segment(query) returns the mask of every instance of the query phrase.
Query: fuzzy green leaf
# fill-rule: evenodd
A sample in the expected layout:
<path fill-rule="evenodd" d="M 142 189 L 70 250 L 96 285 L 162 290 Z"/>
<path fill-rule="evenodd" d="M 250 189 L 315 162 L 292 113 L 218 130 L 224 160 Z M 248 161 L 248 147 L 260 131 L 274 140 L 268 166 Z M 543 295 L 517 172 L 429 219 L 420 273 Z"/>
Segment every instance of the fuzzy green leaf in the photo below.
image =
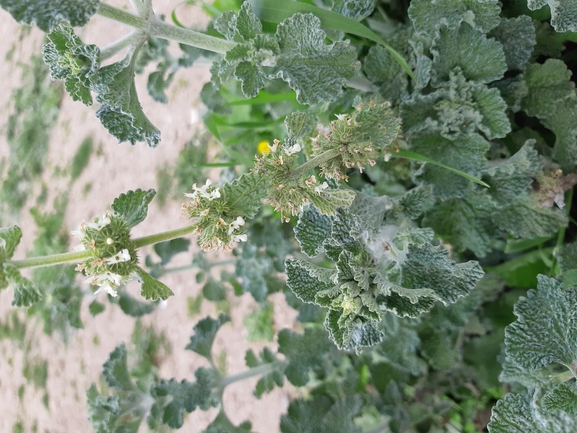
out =
<path fill-rule="evenodd" d="M 407 86 L 407 80 L 405 72 L 401 66 L 390 53 L 382 45 L 377 45 L 370 48 L 368 53 L 363 63 L 363 67 L 368 79 L 379 86 L 380 93 L 388 100 L 394 102 L 403 98 L 408 95 Z"/>
<path fill-rule="evenodd" d="M 537 290 L 531 290 L 527 292 L 527 296 L 520 299 L 513 310 L 518 319 L 505 329 L 505 346 L 506 358 L 504 366 L 511 364 L 529 373 L 553 363 L 559 364 L 571 369 L 577 359 L 577 313 L 574 307 L 577 302 L 577 287 L 563 289 L 559 281 L 540 275 L 538 279 Z"/>
<path fill-rule="evenodd" d="M 222 314 L 216 319 L 214 319 L 207 317 L 199 321 L 193 328 L 194 334 L 190 339 L 190 343 L 184 348 L 187 350 L 191 350 L 211 360 L 211 348 L 216 334 L 222 325 L 230 321 L 230 317 L 226 315 Z"/>
<path fill-rule="evenodd" d="M 489 36 L 493 37 L 502 44 L 508 69 L 513 70 L 523 70 L 530 59 L 536 42 L 536 33 L 531 17 L 524 15 L 518 17 L 509 19 L 505 18 L 501 19 L 499 25 L 490 32 Z"/>
<path fill-rule="evenodd" d="M 362 429 L 354 422 L 354 418 L 360 409 L 361 405 L 359 399 L 351 398 L 335 402 L 325 395 L 315 395 L 309 400 L 293 400 L 289 406 L 288 413 L 282 416 L 280 427 L 282 433 L 307 433 L 320 432 L 343 433 L 361 433 Z"/>
<path fill-rule="evenodd" d="M 53 80 L 64 80 L 66 90 L 75 101 L 80 101 L 86 105 L 92 105 L 91 86 L 91 80 L 96 74 L 100 66 L 99 58 L 100 50 L 96 45 L 85 45 L 79 37 L 75 35 L 72 27 L 60 25 L 47 35 L 48 41 L 43 47 L 43 59 L 50 69 L 50 75 Z"/>
<path fill-rule="evenodd" d="M 330 338 L 339 349 L 344 350 L 361 350 L 362 348 L 371 347 L 381 342 L 383 338 L 384 333 L 379 324 L 372 322 L 363 322 L 358 320 L 353 323 L 348 323 L 346 327 L 341 325 L 343 314 L 343 310 L 330 309 L 326 316 L 324 323 L 325 327 L 329 333 Z"/>
<path fill-rule="evenodd" d="M 18 226 L 14 225 L 13 226 L 0 228 L 0 290 L 7 288 L 9 285 L 5 268 L 5 263 L 12 258 L 16 247 L 19 243 L 22 236 L 22 231 Z"/>
<path fill-rule="evenodd" d="M 494 211 L 493 218 L 496 225 L 501 229 L 511 234 L 517 238 L 529 238 L 550 236 L 569 223 L 566 214 L 560 209 L 545 207 L 538 201 L 527 197 L 516 201 L 510 205 Z"/>
<path fill-rule="evenodd" d="M 535 140 L 528 140 L 514 155 L 507 159 L 491 161 L 483 172 L 491 178 L 486 179 L 491 188 L 488 191 L 492 198 L 497 201 L 500 205 L 506 205 L 518 200 L 519 196 L 526 194 L 534 178 L 539 174 L 542 164 L 539 158 L 539 154 L 534 148 Z"/>
<path fill-rule="evenodd" d="M 355 192 L 350 190 L 332 189 L 326 189 L 321 194 L 313 193 L 309 194 L 308 197 L 311 203 L 318 209 L 321 214 L 331 216 L 329 215 L 334 215 L 339 208 L 345 209 L 352 205 L 355 198 Z"/>
<path fill-rule="evenodd" d="M 270 76 L 284 79 L 296 93 L 298 102 L 303 104 L 314 105 L 323 102 L 333 101 L 342 94 L 342 88 L 354 74 L 355 70 L 359 68 L 356 56 L 356 50 L 347 42 L 340 41 L 328 46 L 324 42 L 326 35 L 321 28 L 320 20 L 312 14 L 296 14 L 280 23 L 277 29 L 276 34 L 281 54 L 277 56 L 275 65 Z"/>
<path fill-rule="evenodd" d="M 551 14 L 551 24 L 557 32 L 573 32 L 577 31 L 577 4 L 571 0 L 527 0 L 527 6 L 532 10 L 536 10 L 541 8 L 547 4 L 550 8 Z"/>
<path fill-rule="evenodd" d="M 242 247 L 242 251 L 241 255 L 237 261 L 235 269 L 237 277 L 241 278 L 243 291 L 251 294 L 257 302 L 261 303 L 265 301 L 269 293 L 266 277 L 271 271 L 273 267 L 273 263 L 270 258 L 261 256 L 256 245 L 249 243 L 245 243 Z"/>
<path fill-rule="evenodd" d="M 279 353 L 283 353 L 288 361 L 288 365 L 285 370 L 285 374 L 288 380 L 295 386 L 303 386 L 307 384 L 309 379 L 309 370 L 313 368 L 322 366 L 324 360 L 324 356 L 331 348 L 331 344 L 327 337 L 326 332 L 320 328 L 305 328 L 304 334 L 298 334 L 286 329 L 281 330 L 278 335 Z"/>
<path fill-rule="evenodd" d="M 507 394 L 504 399 L 498 401 L 492 412 L 491 421 L 488 426 L 489 433 L 523 433 L 532 432 L 555 433 L 571 433 L 577 431 L 577 417 L 565 413 L 558 410 L 550 411 L 545 411 L 533 402 L 530 393 L 516 395 L 512 394 Z"/>
<path fill-rule="evenodd" d="M 93 81 L 93 89 L 97 94 L 96 100 L 102 105 L 95 114 L 104 126 L 121 142 L 128 141 L 134 144 L 139 141 L 146 141 L 150 147 L 156 147 L 160 140 L 160 131 L 151 123 L 142 110 L 138 97 L 134 81 L 135 62 L 130 55 L 121 61 L 102 67 Z"/>
<path fill-rule="evenodd" d="M 20 272 L 15 266 L 5 263 L 4 264 L 4 274 L 7 281 L 14 288 L 14 297 L 12 303 L 13 306 L 24 307 L 28 307 L 40 301 L 43 297 L 42 293 L 33 282 L 21 276 Z"/>
<path fill-rule="evenodd" d="M 134 317 L 140 317 L 151 313 L 156 309 L 156 305 L 152 303 L 146 303 L 139 301 L 130 295 L 125 291 L 121 291 L 118 299 L 118 303 L 122 311 L 129 316 Z"/>
<path fill-rule="evenodd" d="M 565 99 L 570 99 L 575 101 L 575 84 L 570 81 L 572 73 L 561 60 L 553 59 L 548 59 L 544 64 L 532 64 L 528 66 L 524 76 L 529 92 L 528 96 L 522 101 L 522 108 L 529 116 L 533 116 L 543 119 L 550 117 L 556 110 L 558 104 Z"/>
<path fill-rule="evenodd" d="M 455 139 L 459 135 L 480 132 L 490 139 L 504 137 L 512 130 L 506 115 L 507 106 L 498 89 L 490 89 L 485 85 L 466 80 L 459 68 L 449 73 L 449 82 L 445 83 L 436 91 L 425 95 L 415 94 L 410 100 L 404 101 L 402 105 L 403 129 L 406 134 L 413 134 L 422 131 L 439 130 L 442 136 L 448 139 Z"/>
<path fill-rule="evenodd" d="M 381 357 L 385 358 L 387 362 L 393 365 L 400 370 L 409 372 L 415 376 L 422 374 L 426 368 L 426 364 L 422 359 L 417 356 L 417 349 L 421 343 L 419 337 L 415 331 L 403 325 L 403 322 L 393 315 L 390 314 L 385 317 L 385 324 L 386 334 L 383 340 L 375 349 L 375 361 Z"/>
<path fill-rule="evenodd" d="M 257 96 L 259 92 L 265 85 L 265 75 L 258 67 L 247 61 L 242 61 L 235 67 L 234 74 L 237 80 L 241 81 L 243 94 L 248 98 L 253 98 Z"/>
<path fill-rule="evenodd" d="M 48 2 L 40 0 L 0 0 L 0 6 L 6 10 L 18 21 L 25 24 L 35 24 L 45 32 L 49 32 L 55 27 L 63 21 L 69 22 L 71 26 L 83 27 L 97 11 L 100 5 L 100 0 L 52 0 Z"/>
<path fill-rule="evenodd" d="M 164 265 L 168 264 L 175 255 L 184 252 L 188 251 L 190 244 L 190 240 L 183 238 L 171 239 L 173 240 L 158 243 L 154 244 L 153 248 L 156 253 L 161 259 L 160 265 Z"/>
<path fill-rule="evenodd" d="M 88 414 L 88 420 L 92 428 L 98 433 L 107 433 L 111 432 L 110 426 L 114 424 L 120 412 L 120 402 L 118 396 L 106 397 L 100 395 L 94 383 L 92 383 L 87 392 Z"/>
<path fill-rule="evenodd" d="M 287 129 L 289 136 L 296 139 L 300 139 L 308 137 L 316 128 L 318 121 L 317 117 L 312 112 L 298 111 L 290 114 L 285 118 L 284 123 Z"/>
<path fill-rule="evenodd" d="M 148 206 L 156 194 L 156 191 L 152 189 L 145 191 L 138 189 L 136 190 L 121 194 L 119 197 L 115 198 L 111 207 L 113 210 L 123 218 L 129 228 L 131 228 L 137 225 L 145 219 L 147 215 Z"/>
<path fill-rule="evenodd" d="M 435 40 L 432 48 L 433 60 L 432 81 L 434 85 L 438 85 L 449 78 L 449 73 L 459 66 L 467 80 L 486 83 L 500 79 L 507 69 L 504 51 L 502 45 L 493 39 L 489 39 L 482 33 L 472 28 L 469 24 L 463 23 L 459 28 L 451 29 L 443 27 L 439 30 L 439 35 Z"/>
<path fill-rule="evenodd" d="M 498 25 L 500 20 L 499 15 L 501 11 L 498 0 L 479 1 L 473 0 L 439 0 L 433 3 L 427 0 L 414 0 L 407 11 L 416 31 L 425 33 L 430 36 L 434 36 L 436 32 L 442 25 L 452 29 L 460 26 L 462 22 L 466 22 L 473 28 L 483 33 L 486 33 Z"/>
<path fill-rule="evenodd" d="M 574 382 L 565 382 L 567 383 L 558 384 L 547 390 L 541 401 L 543 408 L 549 411 L 560 410 L 570 415 L 577 416 L 577 388 Z"/>
<path fill-rule="evenodd" d="M 489 147 L 489 143 L 479 134 L 457 135 L 454 140 L 450 140 L 436 133 L 421 133 L 412 138 L 411 143 L 413 151 L 432 158 L 438 162 L 477 177 L 481 172 L 485 162 L 485 154 Z M 435 195 L 445 199 L 464 196 L 470 182 L 461 176 L 438 166 L 426 164 L 416 173 L 416 178 L 426 184 L 432 185 Z"/>
<path fill-rule="evenodd" d="M 294 229 L 295 237 L 299 243 L 302 251 L 309 257 L 314 257 L 320 254 L 323 250 L 323 242 L 330 236 L 332 223 L 330 217 L 323 215 L 313 206 L 308 206 L 302 211 L 297 224 Z"/>
<path fill-rule="evenodd" d="M 287 259 L 285 266 L 287 277 L 287 284 L 300 300 L 307 303 L 316 303 L 316 295 L 320 293 L 331 290 L 336 284 L 331 282 L 331 278 L 336 272 L 332 269 L 320 268 L 303 260 L 293 259 Z"/>
<path fill-rule="evenodd" d="M 122 343 L 111 352 L 108 359 L 103 366 L 103 375 L 109 386 L 117 389 L 118 390 L 128 391 L 136 389 L 131 380 L 127 365 L 127 354 L 125 345 Z"/>
<path fill-rule="evenodd" d="M 251 219 L 256 215 L 262 206 L 263 199 L 267 196 L 267 192 L 269 180 L 265 175 L 254 172 L 248 174 L 244 174 L 239 178 L 236 179 L 231 183 L 224 184 L 220 191 L 222 199 L 220 199 L 225 201 L 230 215 L 239 215 L 246 219 Z"/>
<path fill-rule="evenodd" d="M 171 289 L 164 284 L 154 278 L 149 274 L 140 268 L 137 268 L 137 278 L 142 285 L 141 290 L 141 296 L 150 301 L 165 300 L 169 297 L 174 295 Z"/>
<path fill-rule="evenodd" d="M 151 389 L 151 394 L 157 400 L 151 409 L 151 413 L 162 413 L 161 419 L 163 423 L 174 429 L 182 428 L 183 422 L 183 416 L 185 412 L 191 413 L 199 406 L 204 406 L 209 400 L 211 395 L 212 389 L 211 383 L 213 375 L 211 370 L 200 368 L 195 371 L 196 381 L 193 383 L 185 380 L 178 382 L 173 379 L 169 380 L 162 380 L 154 384 Z"/>

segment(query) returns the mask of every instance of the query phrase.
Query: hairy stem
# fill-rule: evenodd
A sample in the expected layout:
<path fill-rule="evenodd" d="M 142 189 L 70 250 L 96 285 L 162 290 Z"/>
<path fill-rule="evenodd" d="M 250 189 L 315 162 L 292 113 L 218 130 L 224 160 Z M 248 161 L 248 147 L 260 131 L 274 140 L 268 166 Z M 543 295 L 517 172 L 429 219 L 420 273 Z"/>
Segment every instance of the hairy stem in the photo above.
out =
<path fill-rule="evenodd" d="M 143 36 L 142 31 L 135 30 L 112 43 L 107 45 L 100 49 L 100 62 L 104 61 L 110 58 L 130 45 L 134 45 L 138 43 Z"/>
<path fill-rule="evenodd" d="M 189 270 L 198 269 L 198 265 L 194 264 L 189 265 L 162 269 L 164 274 L 169 273 L 175 273 Z M 237 261 L 232 259 L 230 260 L 215 261 L 208 264 L 211 268 L 217 266 L 221 266 L 226 265 L 233 264 Z"/>
<path fill-rule="evenodd" d="M 179 27 L 162 22 L 154 16 L 151 21 L 151 36 L 172 40 L 181 43 L 214 52 L 224 54 L 238 44 L 227 40 L 218 38 L 188 29 Z"/>
<path fill-rule="evenodd" d="M 136 11 L 138 15 L 146 19 L 151 15 L 152 11 L 152 9 L 151 0 L 129 0 L 132 6 Z"/>
<path fill-rule="evenodd" d="M 136 28 L 143 29 L 147 28 L 147 20 L 144 19 L 131 13 L 104 3 L 101 3 L 99 8 L 97 14 L 102 16 L 127 25 Z"/>
<path fill-rule="evenodd" d="M 19 260 L 10 260 L 6 262 L 18 268 L 25 268 L 42 267 L 76 262 L 80 262 L 91 257 L 92 252 L 86 251 L 71 252 L 46 256 L 42 256 Z M 133 241 L 136 248 L 140 248 L 149 245 L 182 237 L 192 233 L 195 228 L 194 224 L 182 228 L 159 233 L 152 235 L 134 239 Z"/>
<path fill-rule="evenodd" d="M 42 267 L 75 262 L 79 262 L 92 256 L 90 251 L 79 251 L 77 252 L 71 252 L 46 256 L 36 257 L 19 260 L 12 260 L 6 262 L 18 268 L 23 268 Z"/>
<path fill-rule="evenodd" d="M 196 227 L 196 225 L 191 225 L 177 229 L 159 233 L 152 235 L 134 239 L 134 244 L 136 248 L 139 248 L 148 245 L 156 244 L 157 243 L 167 241 L 178 238 L 188 235 L 192 233 Z"/>
<path fill-rule="evenodd" d="M 285 363 L 281 362 L 274 362 L 269 364 L 263 364 L 240 373 L 233 375 L 228 376 L 221 378 L 218 384 L 219 388 L 223 388 L 233 383 L 247 379 L 256 376 L 260 376 L 271 372 L 280 367 Z"/>
<path fill-rule="evenodd" d="M 305 174 L 309 171 L 315 168 L 321 164 L 330 160 L 334 158 L 339 155 L 339 150 L 331 149 L 310 159 L 305 163 L 301 165 L 291 172 L 291 177 L 299 177 Z"/>

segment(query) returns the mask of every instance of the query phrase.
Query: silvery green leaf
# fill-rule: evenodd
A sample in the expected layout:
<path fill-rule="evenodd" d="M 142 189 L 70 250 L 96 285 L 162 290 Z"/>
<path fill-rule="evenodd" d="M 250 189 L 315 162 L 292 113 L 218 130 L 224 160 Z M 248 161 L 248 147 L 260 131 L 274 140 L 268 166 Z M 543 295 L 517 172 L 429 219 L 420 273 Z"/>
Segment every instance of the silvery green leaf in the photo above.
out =
<path fill-rule="evenodd" d="M 60 25 L 47 35 L 48 41 L 43 47 L 43 59 L 50 69 L 50 75 L 53 80 L 64 80 L 66 90 L 75 101 L 80 101 L 86 105 L 92 105 L 92 97 L 90 92 L 91 80 L 96 74 L 100 66 L 99 58 L 101 50 L 95 45 L 85 45 L 79 37 L 75 35 L 72 26 Z"/>
<path fill-rule="evenodd" d="M 555 59 L 548 59 L 542 64 L 532 64 L 528 66 L 524 74 L 524 78 L 530 94 L 522 101 L 522 109 L 530 116 L 534 116 L 542 119 L 547 118 L 556 111 L 558 104 L 567 99 L 575 100 L 575 85 L 570 79 L 572 74 L 563 61 Z"/>
<path fill-rule="evenodd" d="M 125 59 L 107 66 L 101 67 L 97 75 L 92 81 L 92 90 L 97 93 L 96 100 L 102 105 L 95 114 L 104 126 L 121 142 L 128 141 L 134 144 L 139 141 L 146 141 L 150 147 L 156 147 L 160 140 L 160 132 L 150 121 L 143 112 L 138 97 L 134 81 L 135 65 L 132 55 L 128 55 Z"/>
<path fill-rule="evenodd" d="M 507 68 L 504 52 L 501 44 L 493 39 L 489 39 L 482 33 L 474 29 L 468 23 L 463 23 L 460 27 L 453 29 L 443 27 L 439 30 L 439 34 L 435 39 L 431 50 L 433 57 L 432 83 L 436 86 L 449 79 L 449 74 L 458 66 L 468 80 L 485 83 L 500 79 L 503 75 Z"/>
<path fill-rule="evenodd" d="M 433 3 L 427 0 L 413 0 L 408 10 L 409 15 L 416 31 L 425 33 L 433 37 L 436 31 L 443 26 L 451 28 L 458 28 L 462 22 L 466 22 L 473 28 L 483 33 L 485 33 L 497 26 L 500 20 L 499 16 L 501 11 L 498 0 L 479 1 L 475 0 L 439 0 Z"/>
<path fill-rule="evenodd" d="M 313 206 L 306 206 L 301 212 L 297 224 L 294 229 L 295 237 L 299 243 L 302 251 L 309 257 L 314 257 L 320 254 L 323 250 L 323 242 L 330 236 L 332 223 L 331 218 L 322 214 Z"/>
<path fill-rule="evenodd" d="M 124 193 L 114 199 L 113 203 L 110 207 L 123 218 L 129 228 L 131 228 L 137 225 L 145 219 L 147 215 L 148 206 L 156 194 L 156 191 L 152 189 L 145 191 L 139 189 L 125 193 Z"/>
<path fill-rule="evenodd" d="M 187 350 L 191 350 L 211 360 L 211 351 L 215 336 L 222 325 L 230 321 L 230 317 L 226 315 L 222 314 L 216 319 L 212 319 L 211 317 L 207 317 L 199 321 L 193 328 L 194 334 L 190 339 L 190 343 L 184 348 Z"/>
<path fill-rule="evenodd" d="M 394 102 L 400 100 L 408 95 L 407 84 L 408 83 L 406 74 L 401 66 L 383 46 L 379 45 L 371 47 L 363 63 L 363 69 L 366 74 L 368 79 L 379 87 L 380 94 L 388 100 Z"/>
<path fill-rule="evenodd" d="M 284 123 L 287 129 L 289 136 L 296 139 L 300 139 L 308 137 L 316 128 L 318 121 L 317 116 L 310 112 L 300 111 L 298 112 L 294 112 L 285 117 Z"/>
<path fill-rule="evenodd" d="M 523 433 L 532 432 L 555 433 L 572 433 L 577 430 L 577 417 L 571 415 L 559 410 L 547 410 L 543 408 L 535 401 L 535 397 L 528 393 L 515 395 L 510 393 L 502 399 L 498 401 L 492 412 L 491 421 L 488 426 L 489 433 Z"/>
<path fill-rule="evenodd" d="M 549 236 L 553 234 L 563 227 L 567 226 L 568 222 L 567 215 L 561 209 L 548 207 L 543 207 L 540 201 L 531 199 L 527 196 L 522 196 L 519 200 L 507 206 L 497 209 L 493 213 L 492 218 L 498 228 L 507 232 L 518 238 L 532 238 Z"/>
<path fill-rule="evenodd" d="M 288 83 L 291 88 L 296 91 L 298 101 L 303 104 L 310 105 L 332 101 L 339 97 L 342 93 L 342 88 L 354 74 L 355 70 L 359 68 L 355 49 L 347 42 L 338 41 L 330 45 L 325 44 L 326 33 L 321 29 L 320 19 L 311 14 L 302 14 L 298 13 L 278 24 L 276 36 L 279 45 L 280 53 L 276 58 L 276 63 L 270 76 L 280 78 Z"/>
<path fill-rule="evenodd" d="M 542 398 L 541 403 L 544 409 L 547 411 L 559 410 L 564 412 L 569 415 L 577 416 L 577 388 L 574 382 L 566 382 L 561 384 L 558 384 L 548 389 Z"/>
<path fill-rule="evenodd" d="M 305 328 L 304 334 L 294 333 L 287 329 L 281 330 L 278 335 L 279 352 L 285 356 L 288 362 L 285 372 L 287 378 L 294 386 L 303 386 L 307 384 L 309 380 L 309 373 L 310 369 L 321 367 L 324 362 L 324 356 L 331 348 L 331 344 L 325 331 L 321 328 Z"/>
<path fill-rule="evenodd" d="M 247 61 L 242 61 L 235 67 L 234 74 L 236 79 L 240 81 L 243 94 L 248 98 L 253 98 L 257 96 L 260 91 L 265 85 L 265 74 L 255 65 Z"/>
<path fill-rule="evenodd" d="M 335 287 L 335 283 L 331 281 L 336 271 L 333 269 L 321 268 L 303 260 L 293 259 L 289 259 L 285 262 L 285 266 L 287 277 L 287 284 L 299 299 L 307 303 L 317 303 L 316 297 L 318 293 L 330 290 Z"/>
<path fill-rule="evenodd" d="M 326 316 L 324 323 L 325 327 L 329 333 L 331 339 L 339 349 L 348 350 L 361 350 L 366 347 L 371 347 L 381 342 L 384 336 L 384 331 L 378 323 L 370 322 L 357 322 L 350 325 L 344 326 L 340 323 L 343 316 L 343 310 L 330 309 Z"/>
<path fill-rule="evenodd" d="M 171 289 L 164 284 L 154 278 L 149 274 L 140 268 L 137 268 L 137 278 L 141 284 L 141 296 L 148 300 L 152 301 L 161 300 L 165 300 L 174 294 Z"/>
<path fill-rule="evenodd" d="M 7 271 L 5 263 L 12 258 L 16 247 L 19 243 L 22 236 L 22 231 L 18 226 L 14 225 L 13 226 L 0 228 L 0 290 L 7 288 L 9 284 L 7 276 Z"/>
<path fill-rule="evenodd" d="M 554 279 L 539 274 L 537 289 L 528 291 L 526 297 L 521 297 L 513 310 L 518 319 L 505 329 L 505 347 L 506 357 L 505 364 L 511 363 L 529 372 L 542 368 L 552 363 L 558 364 L 570 369 L 572 364 L 577 360 L 577 312 L 574 307 L 577 302 L 577 287 L 562 288 L 561 283 Z"/>
<path fill-rule="evenodd" d="M 69 22 L 71 26 L 79 27 L 84 26 L 97 11 L 100 5 L 100 0 L 52 0 L 48 2 L 43 0 L 0 0 L 0 6 L 6 10 L 18 21 L 25 24 L 35 24 L 45 32 L 49 32 L 55 27 L 63 21 Z"/>
<path fill-rule="evenodd" d="M 321 214 L 330 216 L 335 214 L 338 208 L 346 209 L 351 205 L 355 198 L 355 192 L 351 190 L 337 189 L 328 189 L 320 193 L 312 192 L 307 196 L 311 203 L 318 209 Z"/>
<path fill-rule="evenodd" d="M 573 32 L 577 31 L 577 4 L 571 0 L 527 0 L 527 6 L 532 10 L 539 9 L 546 5 L 548 5 L 551 11 L 551 24 L 557 32 Z"/>
<path fill-rule="evenodd" d="M 530 16 L 523 15 L 518 17 L 509 19 L 505 18 L 501 19 L 499 25 L 490 32 L 489 36 L 493 37 L 502 44 L 508 69 L 513 70 L 524 70 L 527 63 L 530 59 L 536 42 L 536 31 Z"/>
<path fill-rule="evenodd" d="M 127 364 L 127 354 L 125 345 L 122 343 L 110 353 L 109 358 L 103 365 L 103 375 L 108 385 L 119 390 L 128 391 L 135 390 L 135 387 L 131 380 Z"/>
<path fill-rule="evenodd" d="M 263 199 L 266 197 L 267 193 L 269 179 L 265 175 L 255 172 L 251 172 L 236 179 L 231 183 L 224 184 L 220 190 L 222 199 L 226 202 L 231 214 L 239 215 L 245 218 L 253 218 L 261 208 Z"/>
<path fill-rule="evenodd" d="M 21 276 L 19 271 L 15 266 L 5 263 L 3 265 L 3 273 L 0 277 L 5 277 L 10 286 L 14 289 L 14 297 L 12 303 L 12 305 L 20 307 L 29 307 L 42 299 L 43 295 L 33 282 L 28 279 Z"/>

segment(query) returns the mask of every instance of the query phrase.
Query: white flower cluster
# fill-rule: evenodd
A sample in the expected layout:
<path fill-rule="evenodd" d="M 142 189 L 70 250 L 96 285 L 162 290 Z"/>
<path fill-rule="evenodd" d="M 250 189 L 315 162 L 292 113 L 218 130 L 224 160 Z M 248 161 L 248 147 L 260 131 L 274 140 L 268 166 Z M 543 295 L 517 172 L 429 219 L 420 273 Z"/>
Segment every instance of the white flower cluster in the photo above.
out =
<path fill-rule="evenodd" d="M 207 179 L 206 184 L 198 189 L 196 183 L 192 185 L 193 193 L 184 193 L 185 196 L 194 200 L 201 198 L 205 198 L 211 201 L 222 196 L 220 194 L 219 188 L 215 188 L 213 191 L 209 192 L 208 190 L 212 183 L 211 179 Z"/>
<path fill-rule="evenodd" d="M 242 217 L 238 216 L 235 220 L 231 222 L 228 229 L 228 233 L 231 237 L 231 241 L 234 242 L 246 242 L 247 240 L 247 235 L 245 234 L 234 234 L 234 232 L 238 230 L 240 227 L 245 225 L 245 221 Z"/>
<path fill-rule="evenodd" d="M 122 275 L 106 270 L 106 266 L 131 261 L 131 256 L 127 248 L 123 248 L 115 254 L 110 257 L 106 258 L 97 257 L 89 259 L 85 262 L 79 264 L 76 268 L 77 271 L 84 271 L 88 276 L 84 282 L 100 286 L 94 295 L 104 291 L 114 297 L 117 296 L 116 288 L 122 283 L 123 279 Z M 96 241 L 93 239 L 87 239 L 86 229 L 88 228 L 100 231 L 111 223 L 111 214 L 107 212 L 100 217 L 93 218 L 93 221 L 88 223 L 82 222 L 79 229 L 71 232 L 72 235 L 79 238 L 82 243 L 73 249 L 77 251 L 84 251 L 88 249 L 96 252 Z M 106 245 L 113 245 L 114 241 L 111 237 L 107 237 L 105 241 Z M 95 272 L 96 269 L 100 270 Z"/>

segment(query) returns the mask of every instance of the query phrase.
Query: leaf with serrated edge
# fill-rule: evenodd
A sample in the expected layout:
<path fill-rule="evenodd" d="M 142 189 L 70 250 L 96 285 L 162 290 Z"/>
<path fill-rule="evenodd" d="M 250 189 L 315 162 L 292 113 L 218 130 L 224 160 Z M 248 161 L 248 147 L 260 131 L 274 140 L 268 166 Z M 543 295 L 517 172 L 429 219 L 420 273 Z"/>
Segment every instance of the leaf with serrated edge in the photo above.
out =
<path fill-rule="evenodd" d="M 90 92 L 91 80 L 96 74 L 100 66 L 99 58 L 101 50 L 95 45 L 85 45 L 79 37 L 75 35 L 73 29 L 68 26 L 60 25 L 47 35 L 48 41 L 42 48 L 44 62 L 49 66 L 52 80 L 64 80 L 66 90 L 75 101 L 80 101 L 86 105 L 92 105 L 92 97 Z"/>
<path fill-rule="evenodd" d="M 14 288 L 14 299 L 13 297 L 12 305 L 20 307 L 28 307 L 39 301 L 43 298 L 43 295 L 33 282 L 21 276 L 19 271 L 15 266 L 5 263 L 4 264 L 4 270 L 5 276 L 10 285 Z"/>
<path fill-rule="evenodd" d="M 532 10 L 536 10 L 542 8 L 545 4 L 549 5 L 551 12 L 551 26 L 558 32 L 573 32 L 577 31 L 577 3 L 571 0 L 527 0 L 527 6 Z"/>
<path fill-rule="evenodd" d="M 127 391 L 134 390 L 135 387 L 131 380 L 127 365 L 127 354 L 125 345 L 122 343 L 114 349 L 110 354 L 109 359 L 103 364 L 103 375 L 108 385 L 119 390 Z"/>
<path fill-rule="evenodd" d="M 298 101 L 303 104 L 311 105 L 334 100 L 341 95 L 343 87 L 354 74 L 355 70 L 359 68 L 356 56 L 356 50 L 346 41 L 339 41 L 327 46 L 324 42 L 326 36 L 325 32 L 321 29 L 320 20 L 312 14 L 295 14 L 278 25 L 276 35 L 281 53 L 278 57 L 270 77 L 281 78 L 287 82 L 292 89 L 296 91 Z"/>
<path fill-rule="evenodd" d="M 100 0 L 53 0 L 49 1 L 37 0 L 0 0 L 0 6 L 9 12 L 17 21 L 27 24 L 35 24 L 45 32 L 50 32 L 52 29 L 63 21 L 67 21 L 73 26 L 84 26 L 97 11 L 100 5 Z"/>
<path fill-rule="evenodd" d="M 161 300 L 165 300 L 169 297 L 174 295 L 171 289 L 164 284 L 154 278 L 149 274 L 140 268 L 137 268 L 137 278 L 142 285 L 141 290 L 141 296 L 148 300 L 152 301 Z"/>
<path fill-rule="evenodd" d="M 313 206 L 308 206 L 302 210 L 297 224 L 294 229 L 295 237 L 299 243 L 303 252 L 310 257 L 314 257 L 320 254 L 323 250 L 323 242 L 330 236 L 332 223 L 331 218 L 322 214 Z"/>
<path fill-rule="evenodd" d="M 577 359 L 577 312 L 574 307 L 577 303 L 577 286 L 563 289 L 560 282 L 539 274 L 537 289 L 528 291 L 527 296 L 520 299 L 513 310 L 518 319 L 505 329 L 505 349 L 506 357 L 505 364 L 510 363 L 530 372 L 541 368 L 553 363 L 563 365 L 571 370 Z"/>
<path fill-rule="evenodd" d="M 498 0 L 477 1 L 465 0 L 438 0 L 433 3 L 429 0 L 413 0 L 408 10 L 409 15 L 416 31 L 425 33 L 430 36 L 434 36 L 436 32 L 442 25 L 451 28 L 458 28 L 462 22 L 466 22 L 481 32 L 485 33 L 498 25 L 500 20 L 499 16 L 501 11 Z"/>
<path fill-rule="evenodd" d="M 148 206 L 156 194 L 155 190 L 151 189 L 147 191 L 143 191 L 138 189 L 134 191 L 130 191 L 122 194 L 114 200 L 111 206 L 112 209 L 123 218 L 129 228 L 132 228 L 144 220 L 147 216 Z"/>
<path fill-rule="evenodd" d="M 269 184 L 268 178 L 262 174 L 253 172 L 248 174 L 244 174 L 239 178 L 230 183 L 225 184 L 220 190 L 221 194 L 221 200 L 226 202 L 229 214 L 240 215 L 244 218 L 253 218 L 262 206 L 262 200 L 266 197 Z"/>
<path fill-rule="evenodd" d="M 320 268 L 305 261 L 294 259 L 287 259 L 285 266 L 287 277 L 287 284 L 299 299 L 308 303 L 317 303 L 316 296 L 319 292 L 330 290 L 335 287 L 335 283 L 331 282 L 330 278 L 337 272 L 333 269 Z"/>
<path fill-rule="evenodd" d="M 230 321 L 230 317 L 226 315 L 222 314 L 216 319 L 214 319 L 207 317 L 199 321 L 193 328 L 195 333 L 190 339 L 190 343 L 184 349 L 193 351 L 211 360 L 211 349 L 216 334 L 222 325 Z"/>
<path fill-rule="evenodd" d="M 482 33 L 475 30 L 467 23 L 462 23 L 459 28 L 453 29 L 441 28 L 432 48 L 433 60 L 432 82 L 435 86 L 449 78 L 449 73 L 459 66 L 468 80 L 486 83 L 500 79 L 507 69 L 504 52 L 501 44 L 493 39 L 489 39 Z"/>

